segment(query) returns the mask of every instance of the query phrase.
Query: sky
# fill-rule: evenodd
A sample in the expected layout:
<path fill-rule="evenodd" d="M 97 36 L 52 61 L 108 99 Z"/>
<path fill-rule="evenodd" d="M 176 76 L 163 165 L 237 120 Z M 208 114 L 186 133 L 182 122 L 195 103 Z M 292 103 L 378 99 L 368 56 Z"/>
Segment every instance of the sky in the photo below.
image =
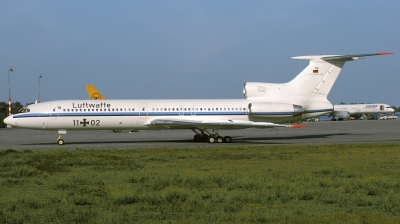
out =
<path fill-rule="evenodd" d="M 72 0 L 68 1 L 38 0 L 6 0 L 0 2 L 0 101 L 8 101 L 8 74 L 11 67 L 14 71 L 10 73 L 11 98 L 24 104 L 34 102 L 38 99 L 40 74 L 40 101 L 74 99 L 89 99 L 84 84 L 92 84 L 108 99 L 244 99 L 242 88 L 245 82 L 285 83 L 290 81 L 308 65 L 307 61 L 290 59 L 295 56 L 328 54 L 341 55 L 383 52 L 394 52 L 391 56 L 371 57 L 346 63 L 328 96 L 328 100 L 333 104 L 346 103 L 384 103 L 400 107 L 399 93 L 400 73 L 397 66 L 400 62 L 400 1 L 378 1 L 374 0 L 354 1 L 341 0 L 267 1 L 207 1 L 132 1 Z"/>

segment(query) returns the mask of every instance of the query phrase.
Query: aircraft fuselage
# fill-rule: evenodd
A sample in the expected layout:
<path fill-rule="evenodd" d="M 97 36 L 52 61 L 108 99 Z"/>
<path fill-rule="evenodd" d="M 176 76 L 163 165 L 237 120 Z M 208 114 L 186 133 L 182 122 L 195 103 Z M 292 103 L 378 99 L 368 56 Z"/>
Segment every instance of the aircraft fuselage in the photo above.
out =
<path fill-rule="evenodd" d="M 313 108 L 306 107 L 304 113 L 296 114 L 292 111 L 284 109 L 280 110 L 273 109 L 264 111 L 260 114 L 253 115 L 250 110 L 249 105 L 262 102 L 241 99 L 233 100 L 235 99 L 211 100 L 206 99 L 204 100 L 99 100 L 95 101 L 85 100 L 73 100 L 53 101 L 30 105 L 27 107 L 25 112 L 13 115 L 4 121 L 15 127 L 51 130 L 66 129 L 70 130 L 93 129 L 108 129 L 112 130 L 119 129 L 134 129 L 138 130 L 143 129 L 178 129 L 182 128 L 186 129 L 195 128 L 197 125 L 189 126 L 186 125 L 182 126 L 176 125 L 172 127 L 167 125 L 152 125 L 151 121 L 155 119 L 175 119 L 191 121 L 207 121 L 226 120 L 281 123 L 287 123 L 296 120 L 304 119 L 328 113 L 332 111 L 332 105 L 329 103 L 323 103 L 319 108 L 315 103 Z M 207 128 L 215 128 L 219 129 L 232 128 L 227 126 L 214 124 Z M 8 123 L 13 119 L 12 123 Z"/>

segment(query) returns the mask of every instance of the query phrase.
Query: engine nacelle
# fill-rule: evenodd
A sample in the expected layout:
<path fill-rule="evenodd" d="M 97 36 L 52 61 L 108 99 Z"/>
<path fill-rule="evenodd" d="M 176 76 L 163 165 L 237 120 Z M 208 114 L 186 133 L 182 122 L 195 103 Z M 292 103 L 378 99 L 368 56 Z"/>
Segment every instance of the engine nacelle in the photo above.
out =
<path fill-rule="evenodd" d="M 303 115 L 301 114 L 304 113 L 302 106 L 291 104 L 285 103 L 265 102 L 262 102 L 258 103 L 250 103 L 249 106 L 249 115 L 255 117 L 291 117 Z"/>
<path fill-rule="evenodd" d="M 350 117 L 350 115 L 348 111 L 335 111 L 333 114 L 334 117 L 337 117 L 343 119 L 349 119 Z"/>

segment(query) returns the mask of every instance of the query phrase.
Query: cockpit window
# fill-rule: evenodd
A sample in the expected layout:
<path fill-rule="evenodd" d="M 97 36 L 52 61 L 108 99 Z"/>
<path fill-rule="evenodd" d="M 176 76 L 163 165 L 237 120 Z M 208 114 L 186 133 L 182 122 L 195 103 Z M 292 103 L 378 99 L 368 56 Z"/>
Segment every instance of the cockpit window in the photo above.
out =
<path fill-rule="evenodd" d="M 19 110 L 19 113 L 25 113 L 30 112 L 30 109 L 26 106 L 22 108 Z"/>

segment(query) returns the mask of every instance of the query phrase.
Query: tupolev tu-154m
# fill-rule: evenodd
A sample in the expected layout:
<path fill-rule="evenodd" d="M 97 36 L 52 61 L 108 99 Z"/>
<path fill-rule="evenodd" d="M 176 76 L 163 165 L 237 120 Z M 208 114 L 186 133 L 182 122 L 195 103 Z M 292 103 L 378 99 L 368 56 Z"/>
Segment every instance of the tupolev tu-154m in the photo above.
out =
<path fill-rule="evenodd" d="M 211 99 L 186 100 L 182 99 L 164 100 L 68 100 L 44 102 L 26 106 L 17 114 L 11 115 L 4 119 L 5 123 L 13 127 L 22 128 L 48 130 L 58 130 L 57 144 L 63 145 L 64 141 L 61 137 L 69 130 L 134 130 L 188 129 L 195 132 L 194 141 L 221 142 L 232 142 L 231 136 L 220 136 L 218 130 L 253 128 L 273 128 L 277 127 L 300 128 L 304 125 L 290 123 L 297 120 L 303 120 L 333 112 L 333 105 L 328 101 L 327 97 L 345 62 L 368 56 L 375 56 L 393 54 L 388 52 L 348 55 L 325 55 L 292 57 L 293 59 L 308 60 L 309 65 L 292 80 L 286 83 L 272 83 L 248 82 L 244 84 L 243 92 L 246 99 Z"/>

